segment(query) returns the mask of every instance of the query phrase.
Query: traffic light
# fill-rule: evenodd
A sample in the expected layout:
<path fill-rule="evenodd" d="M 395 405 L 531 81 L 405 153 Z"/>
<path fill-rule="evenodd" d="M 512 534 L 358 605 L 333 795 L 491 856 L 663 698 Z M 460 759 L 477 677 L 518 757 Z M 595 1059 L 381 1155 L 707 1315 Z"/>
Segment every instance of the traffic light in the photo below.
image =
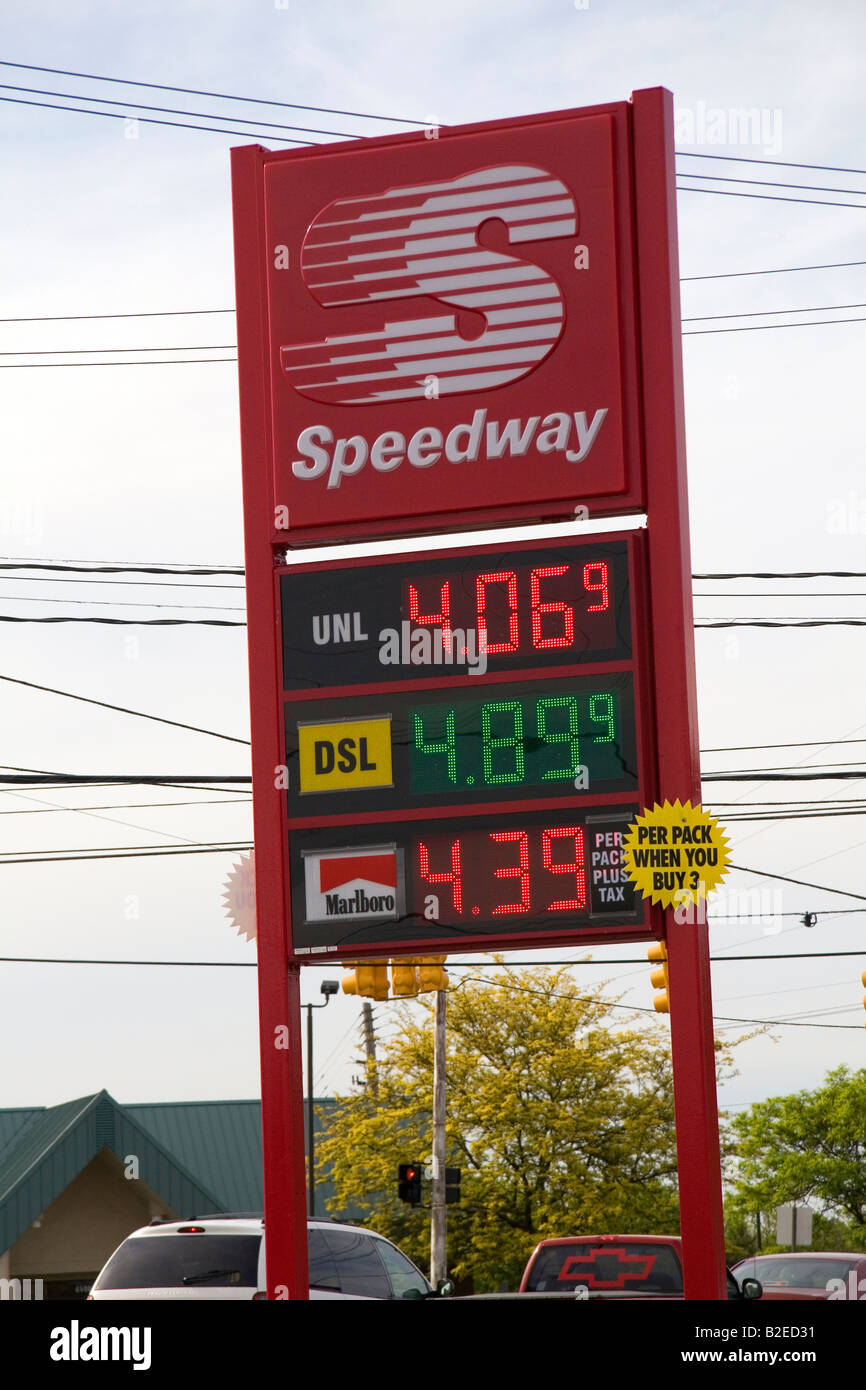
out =
<path fill-rule="evenodd" d="M 446 1204 L 460 1202 L 461 1192 L 461 1169 L 456 1167 L 445 1167 L 445 1196 Z"/>
<path fill-rule="evenodd" d="M 400 1200 L 414 1206 L 420 1205 L 421 1199 L 422 1165 L 417 1162 L 398 1165 L 398 1195 Z"/>
<path fill-rule="evenodd" d="M 342 979 L 342 989 L 344 993 L 381 1000 L 386 1000 L 389 996 L 387 964 L 383 961 L 369 961 L 367 962 L 349 962 L 347 970 Z"/>
<path fill-rule="evenodd" d="M 861 976 L 861 980 L 864 987 L 866 987 L 866 970 L 864 970 Z M 866 994 L 864 994 L 863 1001 L 864 1009 L 866 1009 Z M 864 1027 L 866 1027 L 866 1022 L 864 1022 Z"/>
<path fill-rule="evenodd" d="M 391 989 L 394 997 L 415 997 L 419 992 L 419 986 L 418 973 L 415 960 L 411 959 L 391 960 Z"/>
<path fill-rule="evenodd" d="M 419 958 L 417 962 L 419 983 L 418 988 L 418 993 L 445 990 L 449 987 L 449 978 L 447 972 L 443 967 L 446 959 L 445 955 L 431 957 Z"/>
<path fill-rule="evenodd" d="M 659 962 L 658 967 L 651 972 L 650 979 L 654 989 L 661 992 L 656 994 L 653 1001 L 655 1011 L 666 1013 L 670 1012 L 668 972 L 666 946 L 664 942 L 656 942 L 647 950 L 647 956 L 650 962 Z"/>

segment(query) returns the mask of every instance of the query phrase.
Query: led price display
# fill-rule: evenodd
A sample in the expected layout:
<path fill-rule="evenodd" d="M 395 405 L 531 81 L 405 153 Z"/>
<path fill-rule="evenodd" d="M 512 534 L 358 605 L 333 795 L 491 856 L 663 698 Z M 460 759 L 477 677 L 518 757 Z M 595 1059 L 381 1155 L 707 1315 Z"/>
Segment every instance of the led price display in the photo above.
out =
<path fill-rule="evenodd" d="M 303 950 L 400 939 L 417 941 L 491 935 L 502 931 L 551 934 L 575 925 L 618 925 L 639 921 L 643 909 L 620 863 L 621 838 L 635 811 L 628 807 L 576 812 L 575 808 L 524 814 L 334 828 L 330 837 L 319 829 L 293 831 L 292 843 L 298 869 L 293 874 L 295 945 Z"/>
<path fill-rule="evenodd" d="M 585 766 L 588 778 L 607 780 L 622 775 L 619 692 L 606 688 L 583 692 L 517 694 L 513 688 L 499 698 L 442 700 L 436 705 L 412 706 L 410 713 L 411 789 L 413 793 L 443 792 L 465 786 L 499 790 L 518 786 L 543 789 L 546 783 L 563 780 L 574 783 Z M 592 755 L 592 769 L 582 760 Z"/>
<path fill-rule="evenodd" d="M 563 677 L 527 682 L 451 688 L 324 699 L 285 702 L 289 814 L 308 816 L 311 810 L 361 812 L 450 803 L 462 804 L 620 792 L 634 794 L 638 782 L 632 674 L 628 671 L 604 675 Z M 387 766 L 363 733 L 371 726 L 389 729 L 390 755 Z M 337 706 L 343 721 L 329 711 Z"/>
<path fill-rule="evenodd" d="M 483 549 L 333 568 L 291 567 L 280 575 L 285 690 L 390 683 L 416 679 L 421 675 L 458 674 L 534 669 L 632 659 L 627 542 L 605 538 L 589 543 L 555 541 L 487 553 Z"/>

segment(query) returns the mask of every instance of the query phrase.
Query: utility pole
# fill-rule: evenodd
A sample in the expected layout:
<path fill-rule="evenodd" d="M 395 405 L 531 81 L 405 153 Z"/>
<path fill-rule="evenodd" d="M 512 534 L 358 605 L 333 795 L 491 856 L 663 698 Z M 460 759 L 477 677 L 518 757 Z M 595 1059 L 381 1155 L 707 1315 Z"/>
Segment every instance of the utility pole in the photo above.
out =
<path fill-rule="evenodd" d="M 446 1108 L 446 992 L 439 989 L 436 993 L 434 1028 L 433 1111 L 432 1159 L 433 1174 L 431 1186 L 431 1238 L 430 1281 L 435 1289 L 440 1281 L 446 1279 L 446 1155 L 445 1132 Z"/>
<path fill-rule="evenodd" d="M 362 1007 L 362 1021 L 366 1059 L 366 1080 L 374 1099 L 378 1094 L 378 1082 L 376 1062 L 376 1050 L 372 1011 L 372 1006 L 369 1001 L 365 1001 Z"/>

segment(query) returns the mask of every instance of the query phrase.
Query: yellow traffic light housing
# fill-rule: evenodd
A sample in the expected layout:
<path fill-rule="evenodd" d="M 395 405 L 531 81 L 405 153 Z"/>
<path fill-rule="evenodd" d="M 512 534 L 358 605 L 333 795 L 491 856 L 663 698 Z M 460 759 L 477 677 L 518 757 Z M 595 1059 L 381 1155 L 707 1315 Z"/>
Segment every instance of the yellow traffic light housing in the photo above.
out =
<path fill-rule="evenodd" d="M 650 980 L 653 987 L 657 992 L 653 1001 L 655 1012 L 670 1013 L 668 970 L 666 946 L 664 942 L 656 942 L 646 951 L 649 962 L 659 963 L 657 968 L 651 972 Z"/>
<path fill-rule="evenodd" d="M 383 961 L 369 961 L 365 962 L 351 962 L 342 979 L 342 991 L 347 994 L 354 994 L 360 997 L 368 997 L 379 1001 L 386 1000 L 389 996 L 389 989 L 387 963 Z"/>
<path fill-rule="evenodd" d="M 391 960 L 391 988 L 393 996 L 405 998 L 417 996 L 419 992 L 419 984 L 417 962 L 413 959 Z"/>
<path fill-rule="evenodd" d="M 449 987 L 449 978 L 447 972 L 443 967 L 446 959 L 445 955 L 431 957 L 419 958 L 416 963 L 419 983 L 418 988 L 418 993 L 445 990 Z"/>

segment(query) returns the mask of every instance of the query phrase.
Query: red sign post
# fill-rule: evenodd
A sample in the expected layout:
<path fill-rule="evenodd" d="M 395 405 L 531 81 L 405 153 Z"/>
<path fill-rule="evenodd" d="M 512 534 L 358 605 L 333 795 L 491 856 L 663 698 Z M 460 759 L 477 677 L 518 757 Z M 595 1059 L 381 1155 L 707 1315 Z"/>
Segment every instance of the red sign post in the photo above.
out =
<path fill-rule="evenodd" d="M 303 962 L 544 944 L 668 938 L 684 1265 L 687 1297 L 725 1297 L 714 1063 L 706 927 L 678 926 L 636 895 L 617 865 L 624 829 L 642 807 L 662 797 L 699 800 L 674 209 L 671 98 L 659 89 L 588 110 L 275 154 L 254 146 L 233 155 L 252 716 L 266 1218 L 269 1296 L 307 1297 L 298 973 Z M 317 543 L 468 529 L 497 523 L 647 512 L 647 531 L 309 564 L 284 563 L 289 549 Z"/>

